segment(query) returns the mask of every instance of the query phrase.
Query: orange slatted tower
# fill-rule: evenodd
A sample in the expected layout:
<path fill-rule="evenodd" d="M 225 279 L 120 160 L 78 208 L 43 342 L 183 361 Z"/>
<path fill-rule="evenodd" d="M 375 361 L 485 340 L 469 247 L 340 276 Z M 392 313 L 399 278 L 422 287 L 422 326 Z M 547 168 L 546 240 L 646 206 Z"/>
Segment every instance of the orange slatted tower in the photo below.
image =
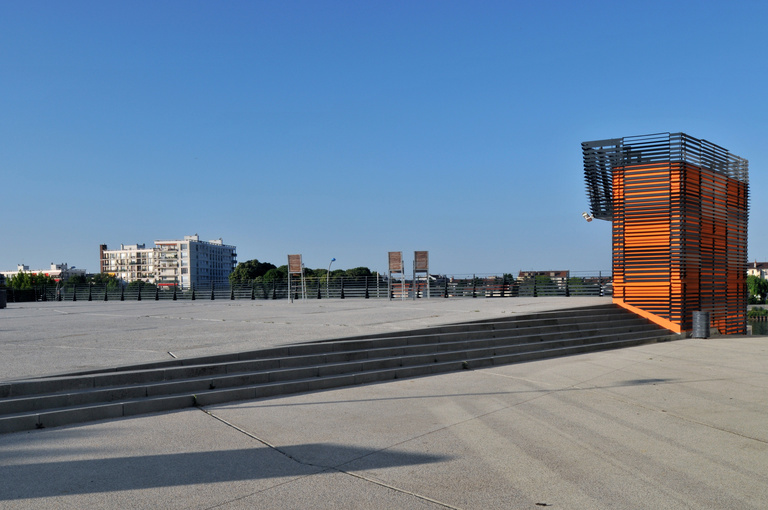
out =
<path fill-rule="evenodd" d="M 664 133 L 582 143 L 585 177 L 593 217 L 612 221 L 614 302 L 678 333 L 691 330 L 693 311 L 709 312 L 712 327 L 725 334 L 745 334 L 746 328 L 747 288 L 748 162 L 709 142 L 680 133 Z"/>

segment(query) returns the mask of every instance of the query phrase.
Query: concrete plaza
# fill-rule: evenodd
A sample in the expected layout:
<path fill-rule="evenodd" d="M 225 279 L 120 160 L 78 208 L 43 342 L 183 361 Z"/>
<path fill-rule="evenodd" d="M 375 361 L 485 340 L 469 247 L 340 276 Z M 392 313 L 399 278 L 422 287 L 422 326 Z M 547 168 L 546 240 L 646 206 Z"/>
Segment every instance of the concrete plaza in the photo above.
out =
<path fill-rule="evenodd" d="M 768 501 L 768 337 L 751 336 L 685 340 L 435 376 L 21 433 L 0 435 L 0 508 L 302 508 L 623 509 L 764 509 Z M 246 350 L 287 343 L 405 329 L 609 302 L 602 298 L 538 299 L 507 298 L 392 302 L 368 300 L 330 300 L 311 302 L 236 302 L 46 303 L 12 304 L 0 313 L 1 380 L 163 359 Z"/>

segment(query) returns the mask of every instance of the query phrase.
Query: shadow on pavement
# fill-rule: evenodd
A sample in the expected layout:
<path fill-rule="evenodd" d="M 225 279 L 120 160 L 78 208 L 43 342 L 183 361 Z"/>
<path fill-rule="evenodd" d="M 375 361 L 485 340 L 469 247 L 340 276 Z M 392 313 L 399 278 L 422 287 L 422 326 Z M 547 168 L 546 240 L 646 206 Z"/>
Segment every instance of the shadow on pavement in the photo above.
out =
<path fill-rule="evenodd" d="M 0 501 L 131 490 L 285 477 L 306 476 L 328 470 L 355 460 L 356 470 L 383 468 L 443 462 L 450 459 L 444 456 L 388 450 L 382 451 L 336 444 L 318 443 L 283 446 L 279 449 L 283 454 L 267 447 L 216 451 L 46 462 L 6 464 L 0 467 Z"/>

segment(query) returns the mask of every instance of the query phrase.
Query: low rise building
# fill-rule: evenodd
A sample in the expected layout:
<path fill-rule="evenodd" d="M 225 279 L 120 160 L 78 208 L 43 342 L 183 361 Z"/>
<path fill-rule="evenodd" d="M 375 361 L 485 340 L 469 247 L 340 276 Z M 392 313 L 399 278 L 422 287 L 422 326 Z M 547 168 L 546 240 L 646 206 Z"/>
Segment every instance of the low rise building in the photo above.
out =
<path fill-rule="evenodd" d="M 521 280 L 523 279 L 539 277 L 545 277 L 549 278 L 554 282 L 561 283 L 565 283 L 570 276 L 570 270 L 561 270 L 529 271 L 524 271 L 520 270 L 517 278 Z"/>
<path fill-rule="evenodd" d="M 42 274 L 52 278 L 56 281 L 65 281 L 74 275 L 82 276 L 86 276 L 86 270 L 77 268 L 73 266 L 69 267 L 67 263 L 63 263 L 59 264 L 51 263 L 49 269 L 30 269 L 30 266 L 22 264 L 17 265 L 17 270 L 1 271 L 0 272 L 5 278 L 10 278 L 22 272 L 36 274 Z"/>
<path fill-rule="evenodd" d="M 101 271 L 128 282 L 138 280 L 163 286 L 175 286 L 184 289 L 194 285 L 204 285 L 219 283 L 227 283 L 229 275 L 237 264 L 237 254 L 234 246 L 224 244 L 222 239 L 202 242 L 196 234 L 179 240 L 156 240 L 153 247 L 147 248 L 144 244 L 122 245 L 119 250 L 109 250 L 107 245 L 100 245 Z"/>

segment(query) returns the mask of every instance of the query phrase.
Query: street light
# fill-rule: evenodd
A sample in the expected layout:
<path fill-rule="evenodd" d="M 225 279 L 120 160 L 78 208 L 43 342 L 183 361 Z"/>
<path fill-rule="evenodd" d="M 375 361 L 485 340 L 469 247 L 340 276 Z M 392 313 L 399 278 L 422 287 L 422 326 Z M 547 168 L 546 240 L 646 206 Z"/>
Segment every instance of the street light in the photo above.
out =
<path fill-rule="evenodd" d="M 326 296 L 327 300 L 329 297 L 329 289 L 330 271 L 332 263 L 337 260 L 334 258 L 332 258 L 329 264 L 327 275 L 327 279 Z"/>

